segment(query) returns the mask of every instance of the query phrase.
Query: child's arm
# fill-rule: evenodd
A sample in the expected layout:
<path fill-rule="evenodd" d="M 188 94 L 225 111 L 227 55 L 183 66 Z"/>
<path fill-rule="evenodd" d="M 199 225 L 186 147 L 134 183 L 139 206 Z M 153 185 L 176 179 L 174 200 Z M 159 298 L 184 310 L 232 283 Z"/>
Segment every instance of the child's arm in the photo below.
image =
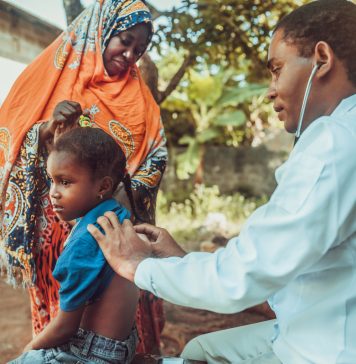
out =
<path fill-rule="evenodd" d="M 58 346 L 64 343 L 70 339 L 77 331 L 79 327 L 82 316 L 85 306 L 83 306 L 78 309 L 73 311 L 67 312 L 60 309 L 57 316 L 52 320 L 50 322 L 41 333 L 36 336 L 30 343 L 26 345 L 24 351 L 35 350 L 45 348 L 49 348 Z"/>

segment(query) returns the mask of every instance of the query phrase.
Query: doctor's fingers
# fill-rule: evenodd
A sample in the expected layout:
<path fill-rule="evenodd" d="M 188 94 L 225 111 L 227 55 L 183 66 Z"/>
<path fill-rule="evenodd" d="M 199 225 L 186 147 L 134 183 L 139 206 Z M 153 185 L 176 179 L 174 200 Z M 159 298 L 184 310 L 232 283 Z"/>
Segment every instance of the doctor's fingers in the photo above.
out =
<path fill-rule="evenodd" d="M 121 225 L 115 213 L 110 211 L 105 213 L 104 216 L 108 218 L 111 225 L 113 229 L 117 232 L 121 232 L 125 236 L 134 234 L 133 235 L 137 236 L 137 235 L 130 220 L 128 219 L 124 219 Z"/>
<path fill-rule="evenodd" d="M 103 229 L 103 233 L 97 228 L 93 224 L 88 225 L 88 230 L 93 236 L 97 241 L 102 248 L 108 248 L 109 245 L 119 245 L 121 242 L 123 234 L 122 233 L 122 229 L 120 223 L 119 223 L 115 214 L 112 215 L 108 213 L 105 213 L 105 216 L 101 216 L 97 218 L 97 222 L 102 229 Z"/>
<path fill-rule="evenodd" d="M 103 235 L 101 231 L 94 225 L 92 224 L 88 224 L 87 229 L 89 232 L 94 238 L 98 243 L 104 240 L 105 239 L 105 235 Z M 106 242 L 102 243 L 105 244 L 105 243 Z"/>
<path fill-rule="evenodd" d="M 104 212 L 104 216 L 102 221 L 97 220 L 100 224 L 104 230 L 107 237 L 112 240 L 113 244 L 118 245 L 122 243 L 128 242 L 130 246 L 137 242 L 137 240 L 141 241 L 140 240 L 130 220 L 125 218 L 121 224 L 120 223 L 116 215 L 113 211 Z M 124 245 L 128 248 L 129 250 L 128 246 Z"/>
<path fill-rule="evenodd" d="M 159 228 L 159 234 L 156 241 L 151 241 L 151 245 L 153 254 L 157 257 L 163 258 L 165 257 L 176 256 L 183 257 L 186 253 L 175 240 L 165 228 Z"/>
<path fill-rule="evenodd" d="M 143 224 L 135 225 L 134 228 L 137 233 L 146 235 L 149 240 L 153 243 L 156 242 L 160 235 L 162 229 L 153 225 L 145 223 Z"/>
<path fill-rule="evenodd" d="M 134 242 L 139 240 L 141 242 L 142 239 L 141 239 L 135 230 L 133 225 L 131 221 L 127 219 L 125 219 L 122 224 L 122 233 L 126 240 Z"/>
<path fill-rule="evenodd" d="M 104 226 L 106 225 L 108 230 L 110 228 L 117 230 L 121 230 L 122 228 L 117 216 L 113 211 L 108 211 L 106 212 L 105 212 L 102 220 L 100 224 L 99 220 L 102 217 L 99 217 L 97 221 L 102 227 L 105 231 Z M 103 225 L 101 225 L 102 222 Z"/>
<path fill-rule="evenodd" d="M 123 234 L 128 243 L 135 249 L 139 251 L 143 249 L 143 250 L 147 249 L 151 252 L 151 242 L 146 234 L 142 234 L 136 231 L 135 227 L 132 224 L 130 220 L 124 220 L 122 227 Z"/>

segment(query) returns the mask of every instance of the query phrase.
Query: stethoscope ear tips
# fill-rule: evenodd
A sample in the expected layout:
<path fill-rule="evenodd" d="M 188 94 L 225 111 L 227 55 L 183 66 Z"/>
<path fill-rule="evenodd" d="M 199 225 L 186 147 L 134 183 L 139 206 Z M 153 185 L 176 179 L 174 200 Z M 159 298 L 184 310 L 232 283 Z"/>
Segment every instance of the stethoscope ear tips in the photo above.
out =
<path fill-rule="evenodd" d="M 315 75 L 318 70 L 324 63 L 318 62 L 318 63 L 314 65 L 312 70 L 308 81 L 307 84 L 303 100 L 298 122 L 297 130 L 295 134 L 296 139 L 300 138 L 302 126 L 303 120 L 304 115 L 307 102 L 310 92 L 312 84 L 313 79 Z"/>

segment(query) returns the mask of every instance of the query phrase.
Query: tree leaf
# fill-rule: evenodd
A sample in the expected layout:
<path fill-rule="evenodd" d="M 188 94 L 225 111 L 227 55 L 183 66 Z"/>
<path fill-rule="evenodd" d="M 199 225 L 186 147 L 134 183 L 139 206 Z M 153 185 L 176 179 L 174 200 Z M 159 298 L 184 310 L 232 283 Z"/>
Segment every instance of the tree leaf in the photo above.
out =
<path fill-rule="evenodd" d="M 183 137 L 179 139 L 178 143 L 181 145 L 187 144 L 191 144 L 195 139 L 193 137 L 186 135 L 183 136 Z"/>
<path fill-rule="evenodd" d="M 194 174 L 198 167 L 200 161 L 199 152 L 199 146 L 197 140 L 193 139 L 185 151 L 181 154 L 177 156 L 177 168 L 176 170 L 178 178 L 183 180 L 188 179 L 191 174 Z"/>
<path fill-rule="evenodd" d="M 238 127 L 246 123 L 246 116 L 244 112 L 239 110 L 236 111 L 228 112 L 227 112 L 219 116 L 213 121 L 213 125 L 216 126 L 221 126 L 225 127 L 227 126 Z"/>
<path fill-rule="evenodd" d="M 198 143 L 201 144 L 203 144 L 221 135 L 221 131 L 215 128 L 209 128 L 197 133 L 197 134 L 196 138 Z"/>
<path fill-rule="evenodd" d="M 245 102 L 255 96 L 259 96 L 262 94 L 267 92 L 267 87 L 264 85 L 260 85 L 253 84 L 242 87 L 238 86 L 226 88 L 223 93 L 219 100 L 217 101 L 217 105 L 221 107 L 234 106 L 241 103 Z"/>

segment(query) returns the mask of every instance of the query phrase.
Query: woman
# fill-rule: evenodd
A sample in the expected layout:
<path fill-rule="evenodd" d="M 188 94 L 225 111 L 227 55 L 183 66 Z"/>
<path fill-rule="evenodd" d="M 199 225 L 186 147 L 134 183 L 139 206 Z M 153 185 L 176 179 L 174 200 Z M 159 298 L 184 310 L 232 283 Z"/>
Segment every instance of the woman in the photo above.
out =
<path fill-rule="evenodd" d="M 155 195 L 165 167 L 167 156 L 165 140 L 158 107 L 142 79 L 135 63 L 144 52 L 152 36 L 151 14 L 142 1 L 100 0 L 83 12 L 18 78 L 0 110 L 0 201 L 1 251 L 8 277 L 12 283 L 21 271 L 23 284 L 29 286 L 34 333 L 39 333 L 58 311 L 58 286 L 52 276 L 54 266 L 71 226 L 58 220 L 53 212 L 48 195 L 48 180 L 45 170 L 46 147 L 50 145 L 54 135 L 62 128 L 74 127 L 82 108 L 92 121 L 115 138 L 125 152 L 128 162 L 128 171 L 132 177 L 135 201 L 140 216 L 147 221 L 153 221 Z M 141 352 L 156 352 L 159 347 L 159 336 L 163 326 L 162 303 L 154 297 L 142 295 L 137 312 L 137 325 L 141 340 L 139 348 Z M 73 100 L 81 102 L 63 102 L 54 110 L 55 105 L 63 100 Z"/>

